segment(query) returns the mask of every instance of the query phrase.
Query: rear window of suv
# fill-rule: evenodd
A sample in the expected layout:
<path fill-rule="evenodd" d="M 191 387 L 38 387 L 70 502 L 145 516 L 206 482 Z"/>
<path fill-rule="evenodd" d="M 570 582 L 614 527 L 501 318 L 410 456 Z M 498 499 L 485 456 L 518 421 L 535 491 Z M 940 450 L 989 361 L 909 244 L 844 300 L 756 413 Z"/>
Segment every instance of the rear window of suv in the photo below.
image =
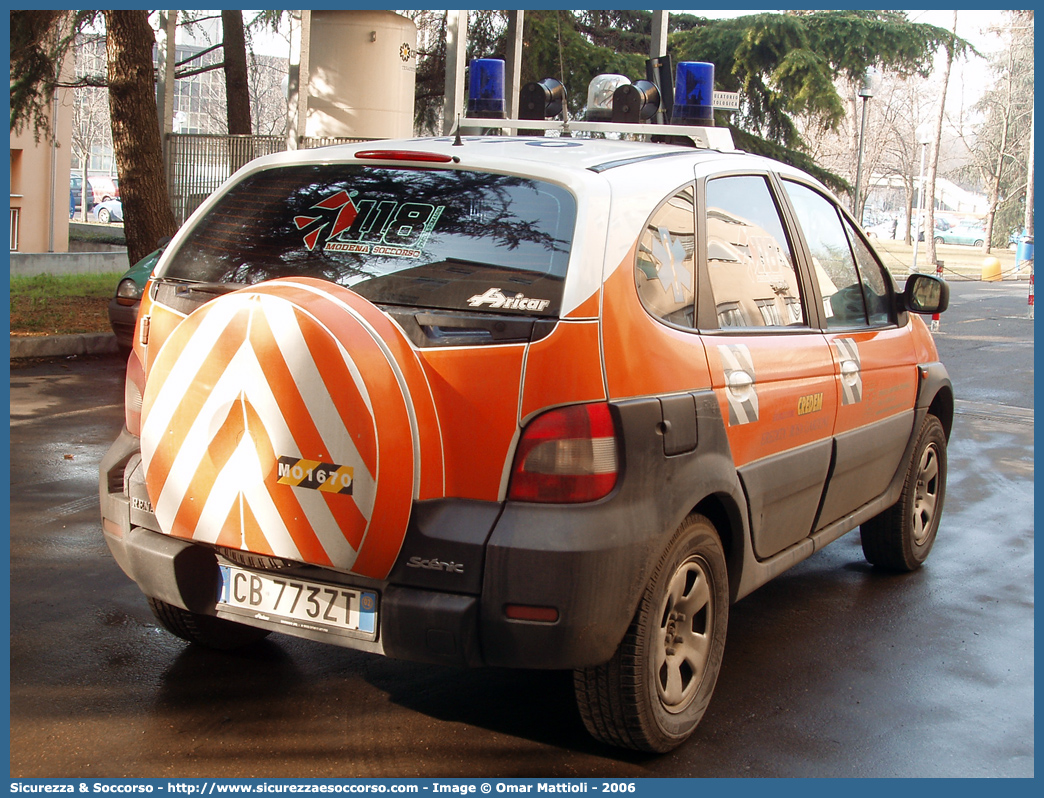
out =
<path fill-rule="evenodd" d="M 576 216 L 575 198 L 560 186 L 523 177 L 465 171 L 347 165 L 306 165 L 270 169 L 251 175 L 230 189 L 193 229 L 165 267 L 162 278 L 201 283 L 255 283 L 286 276 L 312 276 L 345 285 L 375 303 L 447 310 L 488 311 L 547 316 L 558 315 Z"/>

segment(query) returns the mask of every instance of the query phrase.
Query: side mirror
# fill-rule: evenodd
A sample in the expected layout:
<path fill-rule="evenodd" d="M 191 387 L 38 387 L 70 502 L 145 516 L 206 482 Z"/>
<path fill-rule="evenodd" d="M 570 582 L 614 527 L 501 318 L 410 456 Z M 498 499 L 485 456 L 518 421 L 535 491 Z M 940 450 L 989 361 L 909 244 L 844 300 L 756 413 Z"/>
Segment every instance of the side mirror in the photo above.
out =
<path fill-rule="evenodd" d="M 913 273 L 908 277 L 903 294 L 903 301 L 904 309 L 914 313 L 923 314 L 930 314 L 941 313 L 947 309 L 949 300 L 949 286 L 944 280 L 932 275 Z"/>

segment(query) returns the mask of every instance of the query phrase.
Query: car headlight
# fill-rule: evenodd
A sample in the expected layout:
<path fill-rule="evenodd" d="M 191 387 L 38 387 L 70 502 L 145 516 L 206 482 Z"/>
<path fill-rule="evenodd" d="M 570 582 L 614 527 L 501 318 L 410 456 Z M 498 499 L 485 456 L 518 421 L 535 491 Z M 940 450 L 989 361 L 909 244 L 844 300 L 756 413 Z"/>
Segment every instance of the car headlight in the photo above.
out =
<path fill-rule="evenodd" d="M 140 301 L 143 293 L 143 288 L 138 285 L 133 279 L 125 278 L 118 284 L 115 297 L 118 304 L 130 306 Z"/>

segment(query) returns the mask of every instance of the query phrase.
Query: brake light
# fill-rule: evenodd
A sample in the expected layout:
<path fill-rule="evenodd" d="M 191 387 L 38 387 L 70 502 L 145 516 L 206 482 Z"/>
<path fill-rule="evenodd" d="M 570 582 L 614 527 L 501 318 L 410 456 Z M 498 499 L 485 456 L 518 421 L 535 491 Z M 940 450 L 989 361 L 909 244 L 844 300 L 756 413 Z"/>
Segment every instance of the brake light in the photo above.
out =
<path fill-rule="evenodd" d="M 406 150 L 363 150 L 355 153 L 355 157 L 361 159 L 367 159 L 424 162 L 447 163 L 455 160 L 453 156 L 436 153 Z"/>
<path fill-rule="evenodd" d="M 128 431 L 132 434 L 140 437 L 141 423 L 142 400 L 145 380 L 144 370 L 136 352 L 132 351 L 128 359 L 125 387 L 125 421 Z"/>
<path fill-rule="evenodd" d="M 524 430 L 516 452 L 508 498 L 518 501 L 549 503 L 577 503 L 593 501 L 607 496 L 615 487 L 618 473 L 618 462 L 615 425 L 607 403 L 570 406 L 552 410 L 537 417 Z"/>

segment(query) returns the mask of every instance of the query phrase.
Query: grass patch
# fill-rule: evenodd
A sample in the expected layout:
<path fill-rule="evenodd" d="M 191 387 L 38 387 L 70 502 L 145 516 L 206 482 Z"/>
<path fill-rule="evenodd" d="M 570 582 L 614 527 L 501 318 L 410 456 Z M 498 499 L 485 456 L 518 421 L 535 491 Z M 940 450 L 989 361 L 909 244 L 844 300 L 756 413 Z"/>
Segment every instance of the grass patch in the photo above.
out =
<path fill-rule="evenodd" d="M 107 305 L 123 272 L 104 274 L 42 275 L 10 278 L 10 333 L 17 335 L 46 335 L 112 331 L 108 320 Z"/>
<path fill-rule="evenodd" d="M 941 244 L 937 248 L 937 256 L 944 264 L 944 277 L 949 280 L 972 279 L 979 279 L 982 273 L 985 259 L 989 257 L 996 258 L 1000 263 L 1002 273 L 1005 278 L 1013 278 L 1015 274 L 1015 251 L 1007 248 L 993 248 L 990 254 L 986 255 L 981 248 L 969 246 Z M 900 240 L 873 239 L 872 243 L 885 265 L 894 276 L 905 278 L 909 272 L 913 261 L 913 247 Z M 924 242 L 919 242 L 918 271 L 935 273 L 936 267 L 928 262 Z M 1025 275 L 1029 269 L 1024 266 L 1022 271 Z"/>

